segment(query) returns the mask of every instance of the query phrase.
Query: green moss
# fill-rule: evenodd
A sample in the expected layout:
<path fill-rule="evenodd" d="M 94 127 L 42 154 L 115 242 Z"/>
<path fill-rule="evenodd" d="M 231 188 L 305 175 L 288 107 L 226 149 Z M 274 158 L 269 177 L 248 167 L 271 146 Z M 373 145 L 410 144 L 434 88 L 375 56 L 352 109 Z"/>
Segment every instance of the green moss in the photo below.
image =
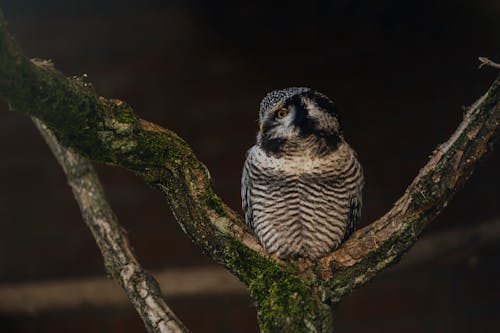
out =
<path fill-rule="evenodd" d="M 166 194 L 181 226 L 213 258 L 227 267 L 249 286 L 250 293 L 257 307 L 261 329 L 266 332 L 327 332 L 332 330 L 330 302 L 337 302 L 352 289 L 364 283 L 389 264 L 396 262 L 415 240 L 425 225 L 440 209 L 435 194 L 443 188 L 433 180 L 434 175 L 444 175 L 448 173 L 450 155 L 443 159 L 444 164 L 422 179 L 418 187 L 423 189 L 412 194 L 412 202 L 409 210 L 426 207 L 424 212 L 403 222 L 398 233 L 354 267 L 336 273 L 332 280 L 321 285 L 313 276 L 305 276 L 292 267 L 259 255 L 242 244 L 238 240 L 217 234 L 226 222 L 220 219 L 219 231 L 210 224 L 205 224 L 207 210 L 215 211 L 223 219 L 227 214 L 223 203 L 213 190 L 209 178 L 202 175 L 206 170 L 202 163 L 197 160 L 189 146 L 181 139 L 170 133 L 142 130 L 131 108 L 123 102 L 103 99 L 98 96 L 91 85 L 81 79 L 67 79 L 50 65 L 35 66 L 23 56 L 14 42 L 8 35 L 0 12 L 0 96 L 15 109 L 37 117 L 47 124 L 62 143 L 77 150 L 93 160 L 113 163 L 132 170 Z M 494 122 L 498 123 L 499 82 L 497 78 L 482 108 L 495 113 Z M 196 203 L 188 191 L 200 190 L 201 201 Z M 468 145 L 465 135 L 457 140 L 457 146 Z M 111 263 L 105 263 L 111 273 Z M 451 193 L 447 193 L 442 204 Z"/>
<path fill-rule="evenodd" d="M 314 312 L 316 307 L 313 298 L 312 288 L 294 272 L 287 271 L 282 269 L 275 269 L 275 267 L 270 267 L 266 270 L 262 271 L 260 275 L 249 284 L 250 293 L 257 306 L 260 325 L 262 330 L 266 332 L 284 332 L 282 331 L 307 332 L 310 328 L 305 324 L 313 322 L 307 318 Z"/>
<path fill-rule="evenodd" d="M 134 114 L 131 108 L 125 103 L 121 101 L 116 100 L 116 101 L 107 102 L 108 107 L 108 111 L 111 117 L 110 118 L 115 120 L 120 126 L 127 125 L 130 130 L 137 128 L 139 121 L 138 117 Z"/>
<path fill-rule="evenodd" d="M 221 216 L 225 216 L 226 212 L 221 199 L 214 193 L 211 187 L 209 187 L 209 188 L 205 193 L 205 202 L 208 208 L 214 211 L 219 215 Z"/>
<path fill-rule="evenodd" d="M 223 263 L 244 282 L 248 285 L 250 294 L 255 303 L 258 312 L 259 326 L 263 332 L 331 332 L 331 310 L 330 306 L 321 302 L 315 287 L 311 281 L 301 277 L 299 273 L 292 267 L 261 256 L 247 248 L 236 240 L 232 240 L 223 257 L 228 258 Z"/>

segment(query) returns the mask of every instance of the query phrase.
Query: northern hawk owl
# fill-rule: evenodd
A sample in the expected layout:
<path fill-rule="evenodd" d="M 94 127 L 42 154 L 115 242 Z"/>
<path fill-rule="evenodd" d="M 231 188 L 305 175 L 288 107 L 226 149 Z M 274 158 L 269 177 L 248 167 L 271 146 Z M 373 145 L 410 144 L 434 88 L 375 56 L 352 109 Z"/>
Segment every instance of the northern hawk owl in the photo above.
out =
<path fill-rule="evenodd" d="M 253 231 L 267 252 L 276 255 L 285 260 L 301 258 L 316 260 L 336 249 L 354 230 L 358 221 L 362 204 L 363 173 L 354 151 L 347 143 L 342 132 L 337 111 L 333 102 L 324 95 L 308 88 L 298 88 L 294 87 L 270 92 L 261 102 L 259 117 L 260 127 L 255 145 L 248 150 L 243 170 L 241 191 L 243 208 L 246 222 Z"/>

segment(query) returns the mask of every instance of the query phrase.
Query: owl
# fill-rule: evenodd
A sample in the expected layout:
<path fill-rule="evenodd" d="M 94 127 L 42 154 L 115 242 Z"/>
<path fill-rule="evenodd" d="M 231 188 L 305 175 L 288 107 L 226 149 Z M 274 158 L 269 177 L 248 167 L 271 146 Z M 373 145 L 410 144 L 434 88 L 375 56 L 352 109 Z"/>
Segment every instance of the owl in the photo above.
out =
<path fill-rule="evenodd" d="M 336 249 L 353 232 L 360 217 L 364 180 L 361 166 L 354 151 L 345 140 L 341 128 L 337 111 L 333 102 L 323 94 L 305 87 L 294 87 L 271 92 L 261 102 L 259 115 L 260 129 L 257 135 L 256 144 L 248 150 L 243 168 L 241 192 L 243 209 L 247 225 L 252 229 L 266 251 L 285 260 L 302 258 L 314 261 Z"/>

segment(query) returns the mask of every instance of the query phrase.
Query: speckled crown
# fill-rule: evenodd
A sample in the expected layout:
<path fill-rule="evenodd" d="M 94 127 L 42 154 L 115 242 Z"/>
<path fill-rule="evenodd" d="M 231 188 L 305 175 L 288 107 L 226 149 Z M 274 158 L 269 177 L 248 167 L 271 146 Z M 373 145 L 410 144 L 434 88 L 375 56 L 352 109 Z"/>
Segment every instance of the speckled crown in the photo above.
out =
<path fill-rule="evenodd" d="M 279 103 L 290 98 L 295 95 L 310 91 L 312 89 L 305 87 L 292 87 L 279 90 L 275 90 L 269 93 L 265 96 L 261 102 L 260 107 L 260 118 L 262 118 L 264 114 L 272 109 Z"/>

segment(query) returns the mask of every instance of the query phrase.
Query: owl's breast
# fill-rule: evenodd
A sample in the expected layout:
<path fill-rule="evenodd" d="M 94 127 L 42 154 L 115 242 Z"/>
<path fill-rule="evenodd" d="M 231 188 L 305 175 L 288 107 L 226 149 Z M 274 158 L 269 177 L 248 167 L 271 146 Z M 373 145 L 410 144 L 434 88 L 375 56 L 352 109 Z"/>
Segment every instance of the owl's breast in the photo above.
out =
<path fill-rule="evenodd" d="M 346 144 L 341 144 L 339 149 L 325 156 L 319 156 L 307 150 L 305 150 L 297 154 L 289 155 L 283 155 L 277 156 L 268 154 L 257 146 L 253 148 L 252 159 L 254 164 L 270 172 L 277 174 L 285 174 L 291 176 L 312 173 L 319 175 L 331 176 L 333 173 L 342 171 L 350 161 L 352 153 L 350 147 Z"/>
<path fill-rule="evenodd" d="M 310 157 L 305 151 L 304 155 L 276 157 L 270 156 L 255 146 L 250 159 L 250 192 L 253 217 L 253 224 L 255 233 L 268 252 L 277 254 L 282 257 L 307 257 L 313 259 L 320 257 L 339 245 L 344 235 L 349 215 L 349 199 L 350 195 L 349 186 L 345 186 L 343 179 L 349 165 L 353 163 L 352 159 L 340 149 L 338 153 L 319 158 Z"/>

